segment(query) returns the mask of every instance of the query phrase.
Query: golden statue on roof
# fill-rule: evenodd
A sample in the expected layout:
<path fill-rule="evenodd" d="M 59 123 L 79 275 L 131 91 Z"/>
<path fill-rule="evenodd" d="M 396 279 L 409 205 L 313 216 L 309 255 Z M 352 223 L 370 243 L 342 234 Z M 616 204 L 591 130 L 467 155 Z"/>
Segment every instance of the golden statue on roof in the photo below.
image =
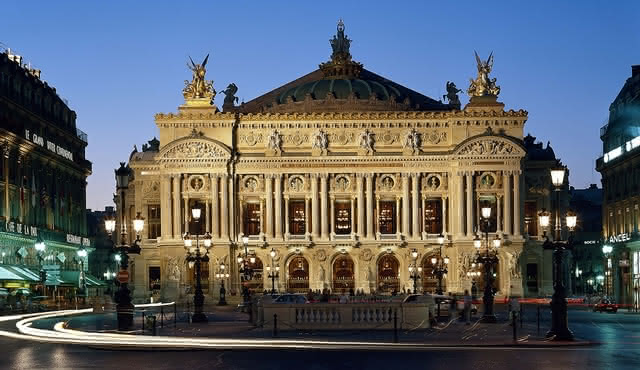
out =
<path fill-rule="evenodd" d="M 493 55 L 491 53 L 486 61 L 481 60 L 476 52 L 474 52 L 476 57 L 478 73 L 476 80 L 471 79 L 471 83 L 468 89 L 468 95 L 472 97 L 477 96 L 497 96 L 500 92 L 500 88 L 496 83 L 496 78 L 490 79 L 489 76 L 493 66 Z"/>
<path fill-rule="evenodd" d="M 205 101 L 211 104 L 217 93 L 213 87 L 213 81 L 208 81 L 205 79 L 206 69 L 205 70 L 209 55 L 207 55 L 201 64 L 197 64 L 189 57 L 191 64 L 187 63 L 188 68 L 194 73 L 191 81 L 185 80 L 185 87 L 183 90 L 183 95 L 186 101 L 193 100 Z"/>

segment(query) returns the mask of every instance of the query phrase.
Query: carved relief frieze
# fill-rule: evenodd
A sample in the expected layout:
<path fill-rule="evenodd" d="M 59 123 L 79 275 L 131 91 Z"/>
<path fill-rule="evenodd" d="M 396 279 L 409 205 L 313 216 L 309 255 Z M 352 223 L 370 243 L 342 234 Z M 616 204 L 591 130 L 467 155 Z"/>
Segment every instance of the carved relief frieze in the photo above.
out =
<path fill-rule="evenodd" d="M 309 135 L 305 133 L 302 133 L 299 131 L 294 132 L 294 133 L 286 135 L 285 138 L 286 143 L 289 144 L 296 146 L 300 146 L 302 143 L 309 142 Z"/>
<path fill-rule="evenodd" d="M 143 187 L 143 198 L 146 199 L 158 199 L 160 196 L 160 182 L 158 181 L 145 181 Z"/>
<path fill-rule="evenodd" d="M 460 155 L 506 155 L 517 154 L 517 150 L 515 149 L 514 145 L 502 140 L 498 140 L 486 139 L 488 140 L 477 141 L 469 144 L 462 148 L 458 153 Z"/>
<path fill-rule="evenodd" d="M 430 144 L 434 145 L 441 144 L 447 144 L 447 132 L 443 131 L 426 131 L 421 133 L 421 137 L 422 141 L 421 142 L 422 145 L 426 145 Z"/>
<path fill-rule="evenodd" d="M 239 136 L 240 140 L 240 142 L 245 144 L 249 146 L 254 146 L 259 143 L 263 143 L 263 136 L 261 133 L 251 132 L 250 133 L 242 135 L 242 134 Z"/>
<path fill-rule="evenodd" d="M 343 145 L 347 145 L 354 142 L 355 136 L 356 135 L 352 132 L 340 131 L 342 132 L 333 133 L 329 134 L 329 138 L 332 145 L 336 144 Z"/>
<path fill-rule="evenodd" d="M 212 142 L 197 139 L 195 140 L 190 140 L 175 144 L 168 150 L 161 155 L 160 160 L 164 161 L 177 160 L 185 160 L 183 159 L 194 160 L 223 159 L 230 156 L 226 150 Z"/>
<path fill-rule="evenodd" d="M 391 145 L 397 142 L 399 142 L 400 138 L 400 137 L 399 133 L 388 130 L 381 133 L 376 133 L 376 137 L 379 141 L 385 145 Z"/>

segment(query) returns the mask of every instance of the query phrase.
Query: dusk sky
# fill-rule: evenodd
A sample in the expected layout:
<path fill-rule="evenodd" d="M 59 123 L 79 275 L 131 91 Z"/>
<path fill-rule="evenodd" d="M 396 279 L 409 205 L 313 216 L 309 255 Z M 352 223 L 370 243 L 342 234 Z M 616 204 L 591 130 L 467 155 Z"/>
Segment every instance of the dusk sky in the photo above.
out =
<path fill-rule="evenodd" d="M 247 101 L 316 69 L 319 63 L 329 60 L 331 49 L 328 41 L 335 32 L 338 18 L 344 18 L 354 60 L 364 63 L 365 68 L 435 99 L 442 99 L 447 81 L 453 81 L 466 92 L 470 78 L 476 76 L 474 49 L 484 58 L 493 50 L 495 61 L 492 76 L 502 88 L 499 98 L 510 109 L 526 109 L 530 115 L 524 131 L 551 145 L 570 170 L 570 184 L 581 188 L 601 181 L 594 167 L 595 159 L 603 154 L 598 129 L 606 122 L 609 105 L 631 73 L 631 64 L 640 64 L 640 38 L 639 25 L 640 2 L 560 1 L 503 2 L 477 1 L 436 2 L 370 1 L 285 1 L 227 1 L 215 2 L 123 1 L 93 2 L 67 1 L 12 1 L 4 3 L 0 24 L 0 46 L 8 47 L 42 71 L 42 78 L 55 88 L 78 114 L 77 126 L 88 134 L 87 158 L 93 163 L 93 173 L 88 179 L 87 208 L 100 209 L 111 204 L 115 185 L 114 171 L 120 161 L 126 161 L 135 143 L 138 147 L 158 134 L 153 117 L 157 112 L 175 112 L 183 100 L 181 90 L 191 74 L 186 65 L 189 55 L 199 62 L 210 52 L 207 75 L 219 92 L 232 82 L 237 83 L 239 99 Z M 219 93 L 215 103 L 221 107 L 224 95 Z M 469 97 L 460 96 L 464 105 Z"/>

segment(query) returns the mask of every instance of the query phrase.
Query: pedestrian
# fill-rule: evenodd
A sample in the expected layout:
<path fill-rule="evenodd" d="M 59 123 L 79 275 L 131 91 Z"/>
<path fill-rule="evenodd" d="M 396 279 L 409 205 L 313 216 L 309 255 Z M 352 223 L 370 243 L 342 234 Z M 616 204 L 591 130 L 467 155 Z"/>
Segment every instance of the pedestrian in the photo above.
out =
<path fill-rule="evenodd" d="M 464 313 L 466 324 L 466 325 L 470 325 L 470 314 L 472 301 L 472 297 L 469 295 L 469 291 L 465 289 L 464 296 Z"/>

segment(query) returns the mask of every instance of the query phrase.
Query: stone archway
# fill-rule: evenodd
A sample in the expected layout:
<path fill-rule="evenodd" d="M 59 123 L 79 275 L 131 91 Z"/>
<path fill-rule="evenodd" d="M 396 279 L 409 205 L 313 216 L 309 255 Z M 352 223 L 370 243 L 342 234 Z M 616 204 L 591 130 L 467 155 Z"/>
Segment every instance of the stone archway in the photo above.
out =
<path fill-rule="evenodd" d="M 348 292 L 353 289 L 355 289 L 355 267 L 353 259 L 347 254 L 343 254 L 336 257 L 332 265 L 332 292 L 337 293 L 343 293 Z"/>
<path fill-rule="evenodd" d="M 264 288 L 264 284 L 263 275 L 264 267 L 262 262 L 260 258 L 254 255 L 255 260 L 253 263 L 249 262 L 249 267 L 253 273 L 250 280 L 246 282 L 248 287 L 251 292 L 259 292 L 257 293 L 263 292 Z"/>
<path fill-rule="evenodd" d="M 397 258 L 392 254 L 384 254 L 379 259 L 377 265 L 377 279 L 376 290 L 381 293 L 398 293 L 400 290 L 400 269 L 399 271 L 400 264 Z"/>
<path fill-rule="evenodd" d="M 294 256 L 289 260 L 287 274 L 287 291 L 297 293 L 307 293 L 309 290 L 309 276 L 310 272 L 309 268 L 309 264 L 306 258 L 298 255 L 299 256 Z"/>
<path fill-rule="evenodd" d="M 432 262 L 432 258 L 438 258 L 438 253 L 434 252 L 427 255 L 423 258 L 421 265 L 423 268 L 422 277 L 422 287 L 424 293 L 428 293 L 435 294 L 438 286 L 438 281 L 437 277 L 434 273 L 434 265 Z M 446 282 L 446 278 L 443 276 L 442 285 L 443 292 L 447 292 Z"/>

